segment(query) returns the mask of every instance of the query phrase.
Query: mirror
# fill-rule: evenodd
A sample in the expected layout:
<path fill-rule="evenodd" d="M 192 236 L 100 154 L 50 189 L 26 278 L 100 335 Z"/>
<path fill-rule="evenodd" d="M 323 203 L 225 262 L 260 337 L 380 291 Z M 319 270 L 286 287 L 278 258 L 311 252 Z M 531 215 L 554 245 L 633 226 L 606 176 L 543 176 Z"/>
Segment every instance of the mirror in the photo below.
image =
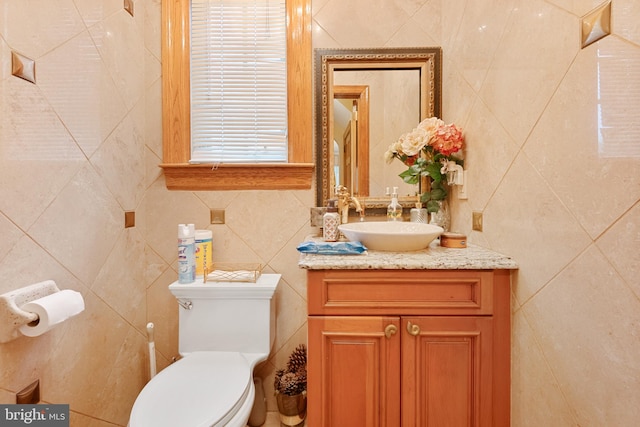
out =
<path fill-rule="evenodd" d="M 389 165 L 384 162 L 384 151 L 403 134 L 411 131 L 423 118 L 441 115 L 441 48 L 436 47 L 420 48 L 360 49 L 316 49 L 315 53 L 317 206 L 326 206 L 327 200 L 333 198 L 336 184 L 342 184 L 367 207 L 386 207 L 390 199 L 384 194 L 387 187 L 399 186 L 400 202 L 413 202 L 419 189 L 403 183 L 398 174 L 407 168 L 401 162 L 395 161 Z"/>

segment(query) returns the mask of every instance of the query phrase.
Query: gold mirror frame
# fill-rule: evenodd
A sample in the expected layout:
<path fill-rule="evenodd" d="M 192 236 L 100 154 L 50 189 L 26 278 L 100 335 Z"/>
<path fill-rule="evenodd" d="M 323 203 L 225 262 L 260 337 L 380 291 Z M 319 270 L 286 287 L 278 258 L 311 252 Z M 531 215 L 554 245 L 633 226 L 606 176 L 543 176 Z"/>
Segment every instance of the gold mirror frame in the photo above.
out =
<path fill-rule="evenodd" d="M 328 200 L 334 196 L 330 186 L 331 166 L 329 141 L 333 139 L 332 121 L 334 92 L 333 87 L 333 72 L 341 70 L 392 70 L 405 69 L 418 70 L 420 75 L 420 121 L 431 116 L 441 117 L 442 69 L 442 51 L 440 47 L 418 47 L 412 48 L 364 49 L 315 49 L 316 152 L 317 196 L 317 206 L 326 206 Z M 359 201 L 367 208 L 380 208 L 388 206 L 388 198 L 367 197 Z M 414 202 L 414 198 L 404 197 L 400 202 Z"/>

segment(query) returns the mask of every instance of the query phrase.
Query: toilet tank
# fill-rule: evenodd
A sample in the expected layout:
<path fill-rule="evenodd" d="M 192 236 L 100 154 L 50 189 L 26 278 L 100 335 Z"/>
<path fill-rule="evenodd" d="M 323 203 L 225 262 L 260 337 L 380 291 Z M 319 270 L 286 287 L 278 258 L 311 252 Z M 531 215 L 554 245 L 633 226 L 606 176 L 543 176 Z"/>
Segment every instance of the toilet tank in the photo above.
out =
<path fill-rule="evenodd" d="M 180 304 L 176 304 L 179 311 L 179 352 L 183 355 L 197 351 L 230 351 L 235 352 L 269 354 L 275 338 L 275 291 L 281 278 L 281 274 L 262 274 L 255 283 L 243 282 L 211 282 L 203 283 L 202 278 L 191 284 L 172 283 L 169 288 Z"/>

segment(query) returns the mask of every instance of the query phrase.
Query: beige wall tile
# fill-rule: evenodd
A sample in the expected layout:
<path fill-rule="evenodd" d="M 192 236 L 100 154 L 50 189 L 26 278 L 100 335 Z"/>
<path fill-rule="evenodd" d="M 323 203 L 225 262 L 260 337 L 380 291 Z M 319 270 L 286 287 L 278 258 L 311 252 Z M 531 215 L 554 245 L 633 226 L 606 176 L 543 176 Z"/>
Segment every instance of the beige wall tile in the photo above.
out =
<path fill-rule="evenodd" d="M 480 92 L 484 101 L 518 144 L 522 144 L 533 127 L 578 51 L 578 23 L 577 18 L 540 0 L 518 2 L 511 14 Z"/>
<path fill-rule="evenodd" d="M 487 237 L 491 247 L 516 259 L 520 267 L 518 285 L 515 289 L 515 295 L 521 304 L 530 298 L 565 267 L 590 244 L 590 239 L 561 201 L 554 194 L 524 156 L 519 155 L 484 211 L 483 220 L 483 232 Z"/>
<path fill-rule="evenodd" d="M 168 286 L 177 279 L 177 272 L 172 269 L 167 269 L 159 278 L 148 287 L 147 292 L 147 321 L 154 323 L 154 336 L 156 351 L 162 355 L 165 360 L 169 361 L 175 357 L 179 357 L 178 348 L 178 318 L 179 306 L 175 298 L 169 291 Z"/>
<path fill-rule="evenodd" d="M 71 135 L 87 157 L 91 156 L 125 116 L 127 109 L 88 32 L 85 31 L 38 60 L 36 67 L 37 82 L 47 100 L 52 106 Z"/>
<path fill-rule="evenodd" d="M 106 66 L 117 88 L 127 107 L 131 108 L 141 99 L 145 87 L 144 78 L 145 60 L 145 54 L 143 33 L 144 29 L 137 26 L 135 20 L 123 9 L 91 27 L 89 31 Z M 141 6 L 144 2 L 136 2 L 137 7 Z"/>
<path fill-rule="evenodd" d="M 122 10 L 123 2 L 119 0 L 73 0 L 80 13 L 85 23 L 88 27 L 97 23 L 105 19 L 109 16 L 121 10 Z M 143 2 L 135 2 L 139 4 Z"/>
<path fill-rule="evenodd" d="M 272 393 L 274 368 L 284 365 L 291 350 L 306 339 L 306 273 L 298 268 L 296 245 L 310 233 L 308 207 L 315 205 L 315 190 L 275 192 L 168 192 L 158 167 L 161 156 L 159 0 L 135 1 L 136 17 L 129 17 L 118 0 L 4 1 L 0 22 L 0 261 L 1 292 L 51 278 L 62 288 L 81 290 L 88 305 L 84 313 L 38 338 L 21 338 L 0 346 L 0 401 L 11 401 L 13 393 L 39 376 L 47 400 L 71 404 L 73 427 L 125 426 L 128 411 L 147 374 L 145 322 L 155 323 L 158 369 L 164 368 L 177 353 L 177 305 L 166 286 L 176 279 L 176 224 L 187 221 L 214 232 L 214 256 L 221 261 L 254 261 L 284 275 L 277 297 L 277 340 L 270 358 L 256 369 L 264 380 L 269 410 L 276 411 Z M 637 154 L 605 159 L 592 151 L 599 132 L 595 115 L 597 78 L 594 53 L 615 50 L 620 70 L 633 72 L 638 53 L 637 1 L 619 0 L 614 4 L 614 35 L 579 52 L 579 16 L 601 3 L 597 0 L 502 1 L 432 0 L 357 1 L 313 0 L 313 47 L 341 48 L 442 45 L 444 52 L 444 120 L 464 126 L 468 140 L 469 200 L 452 200 L 455 227 L 468 233 L 469 240 L 515 257 L 521 267 L 514 280 L 513 397 L 513 427 L 532 425 L 630 425 L 640 414 L 623 402 L 640 399 L 633 356 L 639 353 L 632 331 L 638 320 L 638 180 L 632 172 L 640 167 Z M 9 75 L 11 49 L 39 60 L 37 86 Z M 218 227 L 209 225 L 209 208 L 226 208 L 229 222 Z M 484 211 L 484 232 L 470 232 L 470 217 L 473 210 Z M 136 228 L 123 231 L 122 209 L 136 210 Z M 623 130 L 639 131 L 636 120 L 606 130 L 616 136 Z M 616 103 L 637 99 L 630 84 Z M 638 103 L 627 106 L 630 117 L 638 117 Z M 268 425 L 277 425 L 277 414 L 271 411 Z M 72 68 L 83 70 L 75 79 Z"/>
<path fill-rule="evenodd" d="M 30 234 L 47 250 L 87 285 L 93 282 L 117 239 L 119 232 L 124 226 L 123 211 L 113 199 L 104 184 L 92 169 L 85 166 L 74 178 L 43 213 L 30 230 Z M 91 254 L 90 258 L 84 255 Z"/>
<path fill-rule="evenodd" d="M 492 196 L 516 158 L 519 148 L 501 124 L 482 101 L 478 97 L 472 108 L 464 130 L 466 134 L 465 143 L 467 148 L 465 154 L 465 168 L 467 172 L 467 191 L 475 196 L 468 201 L 474 211 L 483 211 Z"/>
<path fill-rule="evenodd" d="M 640 4 L 634 0 L 616 0 L 614 4 L 612 1 L 612 20 L 614 24 L 611 31 L 625 39 L 630 41 L 637 45 L 640 44 L 640 25 L 635 17 L 637 17 L 640 13 Z"/>
<path fill-rule="evenodd" d="M 639 299 L 640 297 L 640 282 L 638 279 L 640 276 L 640 251 L 632 249 L 640 247 L 640 205 L 636 203 L 636 205 L 631 209 L 604 234 L 596 243 L 604 255 Z"/>
<path fill-rule="evenodd" d="M 93 414 L 101 419 L 110 421 L 117 425 L 127 426 L 130 409 L 136 399 L 138 392 L 150 380 L 148 348 L 146 336 L 130 328 L 114 361 L 113 368 L 106 381 L 106 386 L 98 399 L 99 405 Z"/>
<path fill-rule="evenodd" d="M 447 51 L 447 57 L 458 64 L 458 68 L 466 80 L 476 92 L 480 89 L 498 48 L 513 8 L 514 1 L 493 0 L 484 2 L 471 1 L 467 2 L 457 33 L 451 47 Z"/>
<path fill-rule="evenodd" d="M 408 2 L 400 0 L 390 2 L 382 0 L 355 0 L 347 2 L 339 0 L 329 0 L 314 17 L 317 23 L 329 33 L 343 47 L 361 47 L 384 46 L 386 41 L 399 29 L 402 22 L 406 21 L 409 15 L 402 7 Z M 368 13 L 362 13 L 363 7 Z M 349 25 L 344 25 L 347 21 Z"/>
<path fill-rule="evenodd" d="M 523 309 L 541 343 L 542 349 L 549 364 L 576 416 L 578 425 L 593 426 L 616 425 L 632 425 L 640 418 L 640 408 L 627 404 L 634 399 L 640 389 L 640 371 L 636 358 L 640 351 L 640 343 L 637 339 L 637 326 L 640 321 L 640 301 L 626 286 L 603 254 L 595 246 L 591 247 L 555 278 L 529 303 Z"/>
<path fill-rule="evenodd" d="M 512 425 L 520 427 L 561 426 L 568 426 L 577 425 L 570 408 L 557 382 L 531 329 L 522 311 L 518 311 L 513 318 L 513 331 L 512 336 L 514 341 L 512 359 Z"/>
<path fill-rule="evenodd" d="M 158 61 L 160 61 L 161 55 L 161 0 L 149 0 L 144 3 L 144 41 L 145 46 Z"/>
<path fill-rule="evenodd" d="M 92 415 L 102 403 L 102 399 L 115 397 L 103 395 L 110 374 L 130 327 L 121 317 L 96 296 L 90 293 L 85 293 L 85 311 L 72 321 L 67 322 L 63 337 L 59 341 L 60 345 L 49 350 L 49 359 L 41 372 L 41 396 L 43 401 L 72 403 L 73 410 Z"/>
<path fill-rule="evenodd" d="M 144 180 L 144 149 L 145 115 L 143 103 L 139 103 L 104 141 L 91 158 L 91 162 L 123 210 L 133 211 L 140 204 L 146 188 Z"/>
<path fill-rule="evenodd" d="M 91 288 L 100 298 L 125 319 L 140 330 L 144 331 L 146 326 L 147 286 L 155 281 L 168 266 L 162 260 L 158 255 L 147 247 L 139 232 L 134 227 L 123 231 L 93 284 Z"/>
<path fill-rule="evenodd" d="M 24 2 L 8 1 L 3 2 L 2 12 L 4 17 L 12 17 L 8 19 L 2 19 L 2 34 L 8 44 L 15 50 L 35 60 L 85 29 L 84 25 L 73 0 L 62 0 L 55 2 L 44 0 L 33 0 Z"/>
<path fill-rule="evenodd" d="M 11 75 L 11 51 L 9 47 L 6 43 L 3 38 L 0 38 L 0 80 L 3 80 Z"/>
<path fill-rule="evenodd" d="M 640 79 L 640 49 L 612 37 L 581 51 L 528 139 L 524 149 L 527 156 L 549 185 L 594 240 L 640 198 L 640 175 L 630 172 L 637 163 L 640 147 L 633 129 L 637 113 L 640 109 L 640 91 L 636 82 Z M 618 154 L 607 154 L 607 145 L 618 147 Z M 620 131 L 608 130 L 618 124 Z M 626 94 L 623 98 L 613 93 L 618 94 Z"/>
<path fill-rule="evenodd" d="M 3 184 L 0 188 L 0 209 L 14 222 L 23 229 L 28 229 L 61 190 L 87 160 L 42 94 L 38 87 L 16 77 L 10 76 L 0 81 L 1 105 L 0 109 L 3 113 L 0 117 L 0 180 Z"/>
<path fill-rule="evenodd" d="M 16 402 L 16 398 L 15 393 L 0 388 L 0 403 L 5 404 L 13 404 Z"/>

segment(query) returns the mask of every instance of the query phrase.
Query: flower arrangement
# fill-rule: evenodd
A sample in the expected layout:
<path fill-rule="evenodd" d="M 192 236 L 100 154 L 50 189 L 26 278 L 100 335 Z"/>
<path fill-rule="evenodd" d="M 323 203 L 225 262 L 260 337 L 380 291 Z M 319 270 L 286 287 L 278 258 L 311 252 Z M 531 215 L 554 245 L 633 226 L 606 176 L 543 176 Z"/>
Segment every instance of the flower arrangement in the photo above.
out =
<path fill-rule="evenodd" d="M 275 374 L 274 385 L 275 392 L 291 396 L 306 392 L 307 378 L 307 372 L 306 367 L 307 357 L 306 346 L 301 344 L 290 354 L 286 369 L 278 369 Z"/>
<path fill-rule="evenodd" d="M 430 188 L 421 194 L 420 200 L 426 207 L 429 212 L 438 212 L 440 205 L 439 201 L 445 200 L 448 194 L 447 185 L 447 171 L 452 165 L 448 162 L 453 162 L 457 165 L 463 165 L 462 152 L 464 145 L 464 137 L 461 129 L 454 124 L 445 124 L 440 118 L 432 117 L 424 120 L 410 132 L 404 134 L 395 142 L 391 145 L 385 153 L 385 160 L 389 164 L 396 158 L 402 161 L 409 168 L 398 175 L 408 184 L 419 184 L 422 177 L 427 177 L 430 182 Z"/>

